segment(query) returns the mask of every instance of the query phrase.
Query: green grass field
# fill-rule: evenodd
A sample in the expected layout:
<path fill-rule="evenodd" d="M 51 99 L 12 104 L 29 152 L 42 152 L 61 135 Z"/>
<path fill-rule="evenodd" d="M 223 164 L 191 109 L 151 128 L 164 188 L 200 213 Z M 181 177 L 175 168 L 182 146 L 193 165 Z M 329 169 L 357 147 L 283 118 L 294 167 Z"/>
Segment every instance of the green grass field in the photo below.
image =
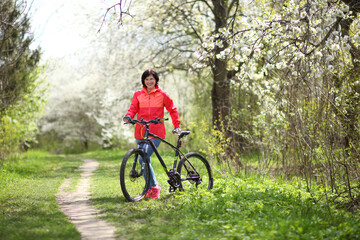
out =
<path fill-rule="evenodd" d="M 306 192 L 305 186 L 299 186 L 299 182 L 293 183 L 281 182 L 255 175 L 241 178 L 235 177 L 225 173 L 221 174 L 215 170 L 215 182 L 213 191 L 191 192 L 169 194 L 166 177 L 155 156 L 152 160 L 158 179 L 163 190 L 159 200 L 146 200 L 135 203 L 126 202 L 121 192 L 119 184 L 119 169 L 122 158 L 125 152 L 121 151 L 92 152 L 88 157 L 95 158 L 100 162 L 100 167 L 93 178 L 92 201 L 105 215 L 105 219 L 118 226 L 117 234 L 129 239 L 269 239 L 360 239 L 360 219 L 358 214 L 351 214 L 328 205 L 324 202 L 314 204 L 309 193 Z M 312 196 L 322 195 L 322 190 L 318 189 Z M 166 159 L 169 164 L 173 161 L 171 156 Z"/>
<path fill-rule="evenodd" d="M 72 224 L 69 223 L 66 217 L 60 210 L 57 204 L 55 196 L 59 187 L 65 178 L 74 172 L 75 169 L 83 163 L 75 158 L 47 154 L 42 152 L 31 152 L 23 155 L 18 159 L 12 159 L 0 166 L 0 239 L 9 240 L 39 239 L 80 239 L 80 235 Z"/>
<path fill-rule="evenodd" d="M 101 165 L 92 177 L 92 202 L 104 214 L 103 218 L 117 227 L 116 236 L 129 239 L 272 239 L 360 239 L 360 223 L 359 212 L 350 213 L 327 204 L 321 200 L 316 205 L 300 182 L 293 183 L 262 177 L 255 174 L 240 178 L 214 170 L 215 180 L 213 191 L 197 191 L 169 194 L 165 175 L 154 157 L 153 164 L 162 189 L 161 198 L 157 200 L 145 200 L 135 203 L 126 202 L 119 185 L 119 168 L 125 151 L 110 150 L 70 156 L 54 155 L 34 151 L 24 154 L 21 158 L 4 163 L 0 167 L 0 239 L 18 240 L 27 239 L 80 239 L 80 235 L 72 224 L 68 222 L 65 215 L 60 211 L 55 198 L 58 188 L 66 177 L 74 176 L 71 188 L 76 185 L 79 174 L 75 169 L 82 164 L 81 159 L 88 158 L 96 159 Z M 323 189 L 313 191 L 312 196 L 322 196 Z M 166 157 L 168 163 L 172 163 L 172 157 Z"/>

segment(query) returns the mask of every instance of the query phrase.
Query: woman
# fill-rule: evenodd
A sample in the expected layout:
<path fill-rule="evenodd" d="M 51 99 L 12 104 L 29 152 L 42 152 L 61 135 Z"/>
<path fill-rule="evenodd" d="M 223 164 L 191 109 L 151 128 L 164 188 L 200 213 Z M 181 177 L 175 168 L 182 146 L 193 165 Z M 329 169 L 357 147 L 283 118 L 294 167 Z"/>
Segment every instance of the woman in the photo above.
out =
<path fill-rule="evenodd" d="M 124 118 L 124 122 L 129 122 L 129 120 L 134 118 L 137 113 L 137 119 L 150 120 L 154 119 L 155 117 L 160 118 L 164 118 L 164 106 L 170 114 L 174 128 L 173 133 L 181 133 L 179 115 L 177 109 L 174 105 L 172 99 L 158 86 L 159 78 L 157 72 L 151 69 L 149 69 L 142 74 L 141 81 L 143 86 L 141 90 L 135 92 L 129 109 Z M 143 146 L 146 150 L 150 165 L 150 183 L 149 188 L 145 197 L 155 199 L 159 198 L 161 189 L 157 182 L 153 168 L 152 169 L 150 158 L 153 152 L 152 148 L 148 146 Z M 164 122 L 161 122 L 157 124 L 150 124 L 150 132 L 162 138 L 166 138 Z M 143 138 L 145 130 L 141 125 L 137 124 L 135 128 L 135 138 L 138 145 Z M 157 139 L 151 139 L 156 147 L 160 146 L 161 141 Z M 141 163 L 143 159 L 139 159 Z"/>

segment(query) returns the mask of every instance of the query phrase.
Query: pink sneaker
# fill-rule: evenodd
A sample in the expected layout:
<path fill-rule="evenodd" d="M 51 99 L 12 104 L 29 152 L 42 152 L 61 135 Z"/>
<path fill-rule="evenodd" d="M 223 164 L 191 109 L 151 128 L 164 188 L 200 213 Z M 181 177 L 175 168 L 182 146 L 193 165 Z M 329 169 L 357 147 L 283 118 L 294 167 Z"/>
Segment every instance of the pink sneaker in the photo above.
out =
<path fill-rule="evenodd" d="M 152 189 L 149 189 L 146 194 L 145 197 L 146 198 L 150 198 L 152 195 Z"/>
<path fill-rule="evenodd" d="M 160 195 L 161 187 L 158 185 L 154 186 L 153 186 L 151 190 L 151 198 L 154 199 L 158 199 Z"/>

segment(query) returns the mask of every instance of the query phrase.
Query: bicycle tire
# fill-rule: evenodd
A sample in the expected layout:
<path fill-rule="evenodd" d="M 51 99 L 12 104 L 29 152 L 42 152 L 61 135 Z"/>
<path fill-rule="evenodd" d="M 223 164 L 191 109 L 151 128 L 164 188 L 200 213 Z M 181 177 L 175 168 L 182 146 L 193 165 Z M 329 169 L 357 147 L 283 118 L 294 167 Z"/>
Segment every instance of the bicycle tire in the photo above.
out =
<path fill-rule="evenodd" d="M 179 189 L 183 191 L 188 190 L 192 188 L 195 188 L 209 190 L 213 188 L 213 178 L 212 171 L 210 165 L 204 156 L 195 152 L 191 152 L 184 155 L 186 156 L 180 160 L 177 170 L 180 175 L 181 180 L 181 184 Z"/>
<path fill-rule="evenodd" d="M 144 173 L 146 174 L 141 174 L 141 165 L 139 161 L 139 156 L 142 156 L 143 159 L 145 159 L 145 155 L 143 151 L 139 149 L 132 149 L 127 152 L 123 159 L 120 169 L 120 181 L 121 189 L 126 200 L 131 202 L 140 201 L 145 195 L 147 191 L 148 187 L 150 183 L 150 170 L 149 165 L 147 161 L 143 161 L 144 165 Z M 135 167 L 135 171 L 133 171 L 134 162 L 136 162 Z"/>

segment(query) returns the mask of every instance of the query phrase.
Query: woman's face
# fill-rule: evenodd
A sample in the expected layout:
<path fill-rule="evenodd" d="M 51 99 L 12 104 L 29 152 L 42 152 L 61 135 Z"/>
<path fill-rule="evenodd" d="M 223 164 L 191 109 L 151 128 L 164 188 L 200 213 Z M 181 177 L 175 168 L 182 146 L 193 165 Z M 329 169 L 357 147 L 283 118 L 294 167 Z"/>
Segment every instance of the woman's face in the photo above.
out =
<path fill-rule="evenodd" d="M 152 76 L 154 75 L 149 75 L 149 76 L 145 78 L 144 82 L 146 86 L 148 91 L 150 92 L 151 91 L 155 88 L 156 83 L 156 79 Z"/>

